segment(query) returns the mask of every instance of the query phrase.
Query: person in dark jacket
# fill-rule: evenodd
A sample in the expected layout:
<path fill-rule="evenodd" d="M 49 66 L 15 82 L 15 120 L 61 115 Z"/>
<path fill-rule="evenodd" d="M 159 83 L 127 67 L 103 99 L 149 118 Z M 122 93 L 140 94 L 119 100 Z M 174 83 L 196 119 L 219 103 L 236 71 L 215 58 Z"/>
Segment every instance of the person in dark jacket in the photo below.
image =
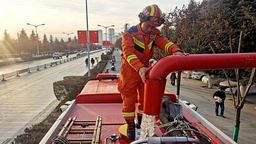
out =
<path fill-rule="evenodd" d="M 95 62 L 94 58 L 91 58 L 91 63 L 93 67 Z"/>
<path fill-rule="evenodd" d="M 87 67 L 88 65 L 88 58 L 86 58 L 85 63 Z"/>
<path fill-rule="evenodd" d="M 176 73 L 174 72 L 172 72 L 170 78 L 170 83 L 173 85 L 175 85 Z"/>
<path fill-rule="evenodd" d="M 215 110 L 216 116 L 219 116 L 219 105 L 221 109 L 221 113 L 220 113 L 223 118 L 224 116 L 224 103 L 226 96 L 224 91 L 223 93 L 224 88 L 219 86 L 218 91 L 216 91 L 213 95 L 214 100 L 215 98 Z"/>

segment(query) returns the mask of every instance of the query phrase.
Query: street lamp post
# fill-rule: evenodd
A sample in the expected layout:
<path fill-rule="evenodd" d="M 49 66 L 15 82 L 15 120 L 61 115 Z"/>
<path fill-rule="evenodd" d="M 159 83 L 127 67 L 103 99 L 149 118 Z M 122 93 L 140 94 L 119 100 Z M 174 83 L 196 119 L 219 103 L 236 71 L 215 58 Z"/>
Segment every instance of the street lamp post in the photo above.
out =
<path fill-rule="evenodd" d="M 107 53 L 108 46 L 107 41 L 107 36 L 108 38 L 107 32 L 107 28 L 112 27 L 114 27 L 114 25 L 107 26 L 103 26 L 98 24 L 98 26 L 105 28 L 106 34 L 106 55 Z"/>
<path fill-rule="evenodd" d="M 73 34 L 73 32 L 71 33 L 67 33 L 63 32 L 63 34 L 67 34 L 68 36 L 68 43 L 69 41 L 69 35 L 72 34 Z M 68 45 L 68 52 L 70 52 L 70 45 Z"/>
<path fill-rule="evenodd" d="M 37 28 L 38 26 L 42 26 L 46 24 L 33 25 L 35 24 L 26 23 L 28 24 L 26 25 L 30 25 L 35 27 L 37 40 L 37 55 L 39 55 L 39 48 L 38 39 Z"/>

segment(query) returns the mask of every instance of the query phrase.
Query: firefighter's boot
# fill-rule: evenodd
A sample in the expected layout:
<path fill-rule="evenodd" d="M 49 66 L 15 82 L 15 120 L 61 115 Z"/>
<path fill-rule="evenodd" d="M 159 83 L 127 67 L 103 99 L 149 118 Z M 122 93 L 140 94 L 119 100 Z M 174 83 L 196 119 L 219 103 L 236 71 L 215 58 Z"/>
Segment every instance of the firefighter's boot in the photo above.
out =
<path fill-rule="evenodd" d="M 135 124 L 135 128 L 140 129 L 141 127 L 142 116 L 137 116 L 137 118 L 138 122 Z"/>
<path fill-rule="evenodd" d="M 128 126 L 127 127 L 127 135 L 128 139 L 133 140 L 135 140 L 135 126 L 134 119 L 126 119 L 126 122 Z"/>

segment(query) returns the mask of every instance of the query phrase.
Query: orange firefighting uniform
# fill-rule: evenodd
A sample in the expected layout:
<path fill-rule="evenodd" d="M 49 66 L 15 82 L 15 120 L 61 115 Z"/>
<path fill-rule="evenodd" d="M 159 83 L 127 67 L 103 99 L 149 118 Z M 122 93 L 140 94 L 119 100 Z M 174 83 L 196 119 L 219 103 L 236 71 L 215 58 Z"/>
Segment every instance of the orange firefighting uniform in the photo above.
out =
<path fill-rule="evenodd" d="M 161 33 L 158 29 L 154 28 L 150 34 L 145 34 L 141 29 L 140 24 L 132 27 L 123 34 L 122 41 L 123 52 L 121 56 L 123 60 L 120 69 L 120 77 L 118 83 L 118 89 L 121 94 L 123 100 L 123 104 L 122 113 L 124 119 L 135 119 L 135 105 L 137 100 L 138 106 L 137 115 L 142 116 L 143 112 L 144 90 L 144 85 L 138 72 L 139 69 L 144 66 L 149 68 L 148 64 L 149 60 L 153 57 L 154 45 L 161 49 L 170 54 L 172 54 L 177 51 L 181 51 L 176 45 L 171 42 L 166 38 L 161 37 Z"/>

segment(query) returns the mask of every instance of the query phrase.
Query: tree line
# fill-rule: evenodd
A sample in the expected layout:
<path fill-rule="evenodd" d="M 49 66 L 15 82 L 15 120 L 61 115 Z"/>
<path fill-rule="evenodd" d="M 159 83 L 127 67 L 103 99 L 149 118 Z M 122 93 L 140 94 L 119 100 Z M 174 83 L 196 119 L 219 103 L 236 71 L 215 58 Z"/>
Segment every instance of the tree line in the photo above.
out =
<path fill-rule="evenodd" d="M 166 21 L 162 29 L 163 34 L 171 41 L 175 42 L 183 51 L 192 54 L 220 53 L 237 53 L 239 46 L 239 41 L 241 41 L 240 52 L 255 52 L 255 43 L 254 41 L 256 37 L 255 25 L 256 7 L 256 0 L 204 0 L 200 3 L 198 3 L 193 0 L 191 0 L 187 7 L 183 6 L 180 10 L 176 7 L 173 11 L 165 14 Z"/>
<path fill-rule="evenodd" d="M 163 14 L 166 21 L 161 28 L 161 33 L 171 41 L 178 45 L 184 52 L 192 54 L 222 53 L 236 53 L 255 52 L 255 48 L 256 44 L 255 42 L 256 36 L 255 22 L 256 18 L 256 0 L 204 0 L 201 2 L 195 2 L 194 0 L 190 0 L 188 6 L 183 5 L 183 7 L 179 9 L 178 7 L 171 11 Z M 155 48 L 154 59 L 160 59 L 168 54 Z M 115 46 L 121 48 L 122 42 L 121 38 L 117 40 L 117 41 Z"/>
<path fill-rule="evenodd" d="M 17 39 L 11 38 L 7 30 L 4 31 L 3 36 L 3 40 L 0 41 L 0 54 L 3 55 L 10 54 L 14 55 L 25 54 L 23 53 L 30 54 L 35 54 L 37 53 L 36 42 L 37 38 L 35 33 L 33 29 L 32 32 L 28 37 L 28 35 L 24 29 L 23 29 L 18 33 L 17 34 Z M 68 51 L 68 47 L 66 43 L 72 43 L 71 47 L 70 45 L 70 50 L 78 50 L 87 49 L 85 43 L 83 47 L 79 42 L 78 44 L 78 40 L 75 35 L 74 38 L 69 38 L 66 42 L 62 39 L 55 38 L 54 39 L 52 35 L 50 35 L 49 39 L 46 34 L 44 34 L 42 39 L 41 44 L 39 44 L 40 53 L 51 53 L 56 51 L 60 52 L 64 52 L 64 53 Z M 90 45 L 93 46 L 89 48 L 93 49 L 97 48 L 97 46 L 93 44 Z M 39 40 L 40 42 L 40 38 L 38 38 Z"/>
<path fill-rule="evenodd" d="M 186 53 L 195 54 L 229 53 L 237 53 L 256 52 L 256 42 L 255 44 L 256 34 L 255 24 L 256 16 L 256 0 L 204 0 L 200 3 L 193 0 L 191 0 L 187 7 L 185 5 L 180 9 L 176 7 L 174 10 L 164 14 L 166 21 L 163 25 L 162 30 L 163 35 L 176 44 Z M 160 59 L 168 54 L 167 54 L 156 48 L 154 58 L 156 59 Z M 222 76 L 224 76 L 223 72 L 215 70 L 217 71 L 206 71 L 207 73 Z M 251 70 L 246 73 L 241 73 L 240 76 L 246 76 L 250 75 Z M 228 71 L 230 77 L 235 77 L 235 73 L 233 73 Z"/>

